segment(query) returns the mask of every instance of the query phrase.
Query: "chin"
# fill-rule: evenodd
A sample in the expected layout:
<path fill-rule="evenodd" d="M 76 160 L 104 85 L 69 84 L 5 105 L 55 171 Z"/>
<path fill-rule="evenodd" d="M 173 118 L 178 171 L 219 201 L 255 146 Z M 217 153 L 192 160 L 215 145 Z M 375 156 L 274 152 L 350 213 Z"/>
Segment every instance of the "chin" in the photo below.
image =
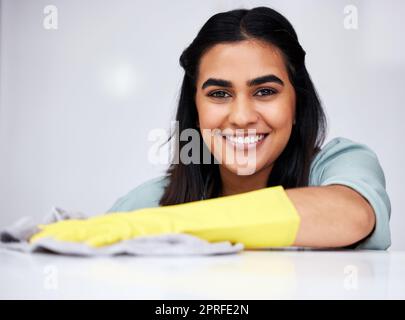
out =
<path fill-rule="evenodd" d="M 253 164 L 254 165 L 240 166 L 233 166 L 225 165 L 224 167 L 229 171 L 237 175 L 242 176 L 250 176 L 254 174 L 260 170 L 260 168 L 256 166 Z"/>

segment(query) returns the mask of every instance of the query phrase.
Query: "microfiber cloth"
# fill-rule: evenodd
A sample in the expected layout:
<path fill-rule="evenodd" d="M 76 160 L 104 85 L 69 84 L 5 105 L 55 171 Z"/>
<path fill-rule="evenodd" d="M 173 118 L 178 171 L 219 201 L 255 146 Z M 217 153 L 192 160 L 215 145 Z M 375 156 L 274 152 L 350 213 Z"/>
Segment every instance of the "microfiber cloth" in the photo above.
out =
<path fill-rule="evenodd" d="M 29 253 L 32 252 L 51 252 L 59 254 L 83 256 L 134 255 L 148 256 L 153 255 L 207 255 L 230 254 L 242 251 L 245 247 L 240 243 L 233 244 L 227 241 L 212 243 L 200 238 L 187 234 L 166 234 L 150 236 L 144 236 L 124 241 L 108 246 L 95 248 L 81 243 L 66 242 L 60 241 L 50 238 L 43 238 L 31 245 L 28 241 L 31 236 L 40 231 L 37 224 L 48 224 L 63 220 L 72 219 L 87 219 L 88 217 L 84 213 L 65 210 L 58 207 L 53 207 L 50 213 L 44 217 L 41 223 L 35 223 L 34 219 L 30 217 L 23 217 L 10 226 L 0 230 L 0 247 Z"/>

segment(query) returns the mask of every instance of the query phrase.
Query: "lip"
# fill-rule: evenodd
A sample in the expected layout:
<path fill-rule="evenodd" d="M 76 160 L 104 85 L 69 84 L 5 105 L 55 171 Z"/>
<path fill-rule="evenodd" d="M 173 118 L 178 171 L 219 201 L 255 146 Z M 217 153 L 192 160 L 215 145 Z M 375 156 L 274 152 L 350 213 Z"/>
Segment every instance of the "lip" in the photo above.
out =
<path fill-rule="evenodd" d="M 255 134 L 251 134 L 245 133 L 247 134 L 239 133 L 234 133 L 236 134 L 230 133 L 218 133 L 219 135 L 224 136 L 229 136 L 242 137 L 261 135 L 267 135 L 272 132 L 256 132 Z"/>
<path fill-rule="evenodd" d="M 264 135 L 263 139 L 259 140 L 258 142 L 245 144 L 244 143 L 242 144 L 236 143 L 227 139 L 226 140 L 226 136 L 245 137 L 249 135 L 221 135 L 222 139 L 224 139 L 225 145 L 229 145 L 232 147 L 237 149 L 238 150 L 247 150 L 251 149 L 256 148 L 256 149 L 263 144 L 266 139 L 270 136 L 271 132 L 267 133 L 258 133 L 257 135 L 263 134 Z"/>

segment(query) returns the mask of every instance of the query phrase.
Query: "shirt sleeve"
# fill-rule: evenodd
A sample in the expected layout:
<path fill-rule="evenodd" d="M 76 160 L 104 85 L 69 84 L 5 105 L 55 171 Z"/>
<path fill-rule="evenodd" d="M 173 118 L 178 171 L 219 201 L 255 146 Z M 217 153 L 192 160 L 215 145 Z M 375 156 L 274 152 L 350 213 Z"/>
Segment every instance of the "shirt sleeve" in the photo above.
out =
<path fill-rule="evenodd" d="M 340 137 L 331 140 L 316 157 L 311 168 L 313 184 L 323 186 L 334 184 L 339 184 L 347 186 L 353 189 L 363 196 L 370 204 L 374 210 L 376 221 L 374 229 L 368 236 L 351 247 L 357 249 L 363 249 L 384 250 L 388 249 L 391 244 L 391 240 L 389 223 L 391 212 L 391 205 L 389 197 L 386 191 L 386 185 L 385 176 L 376 154 L 367 146 L 363 144 L 357 143 L 345 138 Z"/>
<path fill-rule="evenodd" d="M 117 199 L 111 208 L 106 213 L 132 211 L 143 208 L 155 207 L 159 207 L 159 201 L 163 194 L 166 181 L 164 177 L 157 177 L 149 180 L 143 183 L 131 190 L 125 195 Z"/>

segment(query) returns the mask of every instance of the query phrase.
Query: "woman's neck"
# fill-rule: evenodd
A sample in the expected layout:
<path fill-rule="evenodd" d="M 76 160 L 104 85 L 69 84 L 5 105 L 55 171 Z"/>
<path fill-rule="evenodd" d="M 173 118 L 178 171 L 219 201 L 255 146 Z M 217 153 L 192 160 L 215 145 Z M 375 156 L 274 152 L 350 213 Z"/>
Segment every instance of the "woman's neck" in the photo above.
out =
<path fill-rule="evenodd" d="M 237 194 L 261 189 L 266 187 L 267 185 L 268 178 L 272 169 L 273 165 L 265 168 L 251 175 L 238 175 L 230 171 L 223 166 L 219 166 L 219 170 L 222 182 L 221 196 L 225 196 Z"/>

